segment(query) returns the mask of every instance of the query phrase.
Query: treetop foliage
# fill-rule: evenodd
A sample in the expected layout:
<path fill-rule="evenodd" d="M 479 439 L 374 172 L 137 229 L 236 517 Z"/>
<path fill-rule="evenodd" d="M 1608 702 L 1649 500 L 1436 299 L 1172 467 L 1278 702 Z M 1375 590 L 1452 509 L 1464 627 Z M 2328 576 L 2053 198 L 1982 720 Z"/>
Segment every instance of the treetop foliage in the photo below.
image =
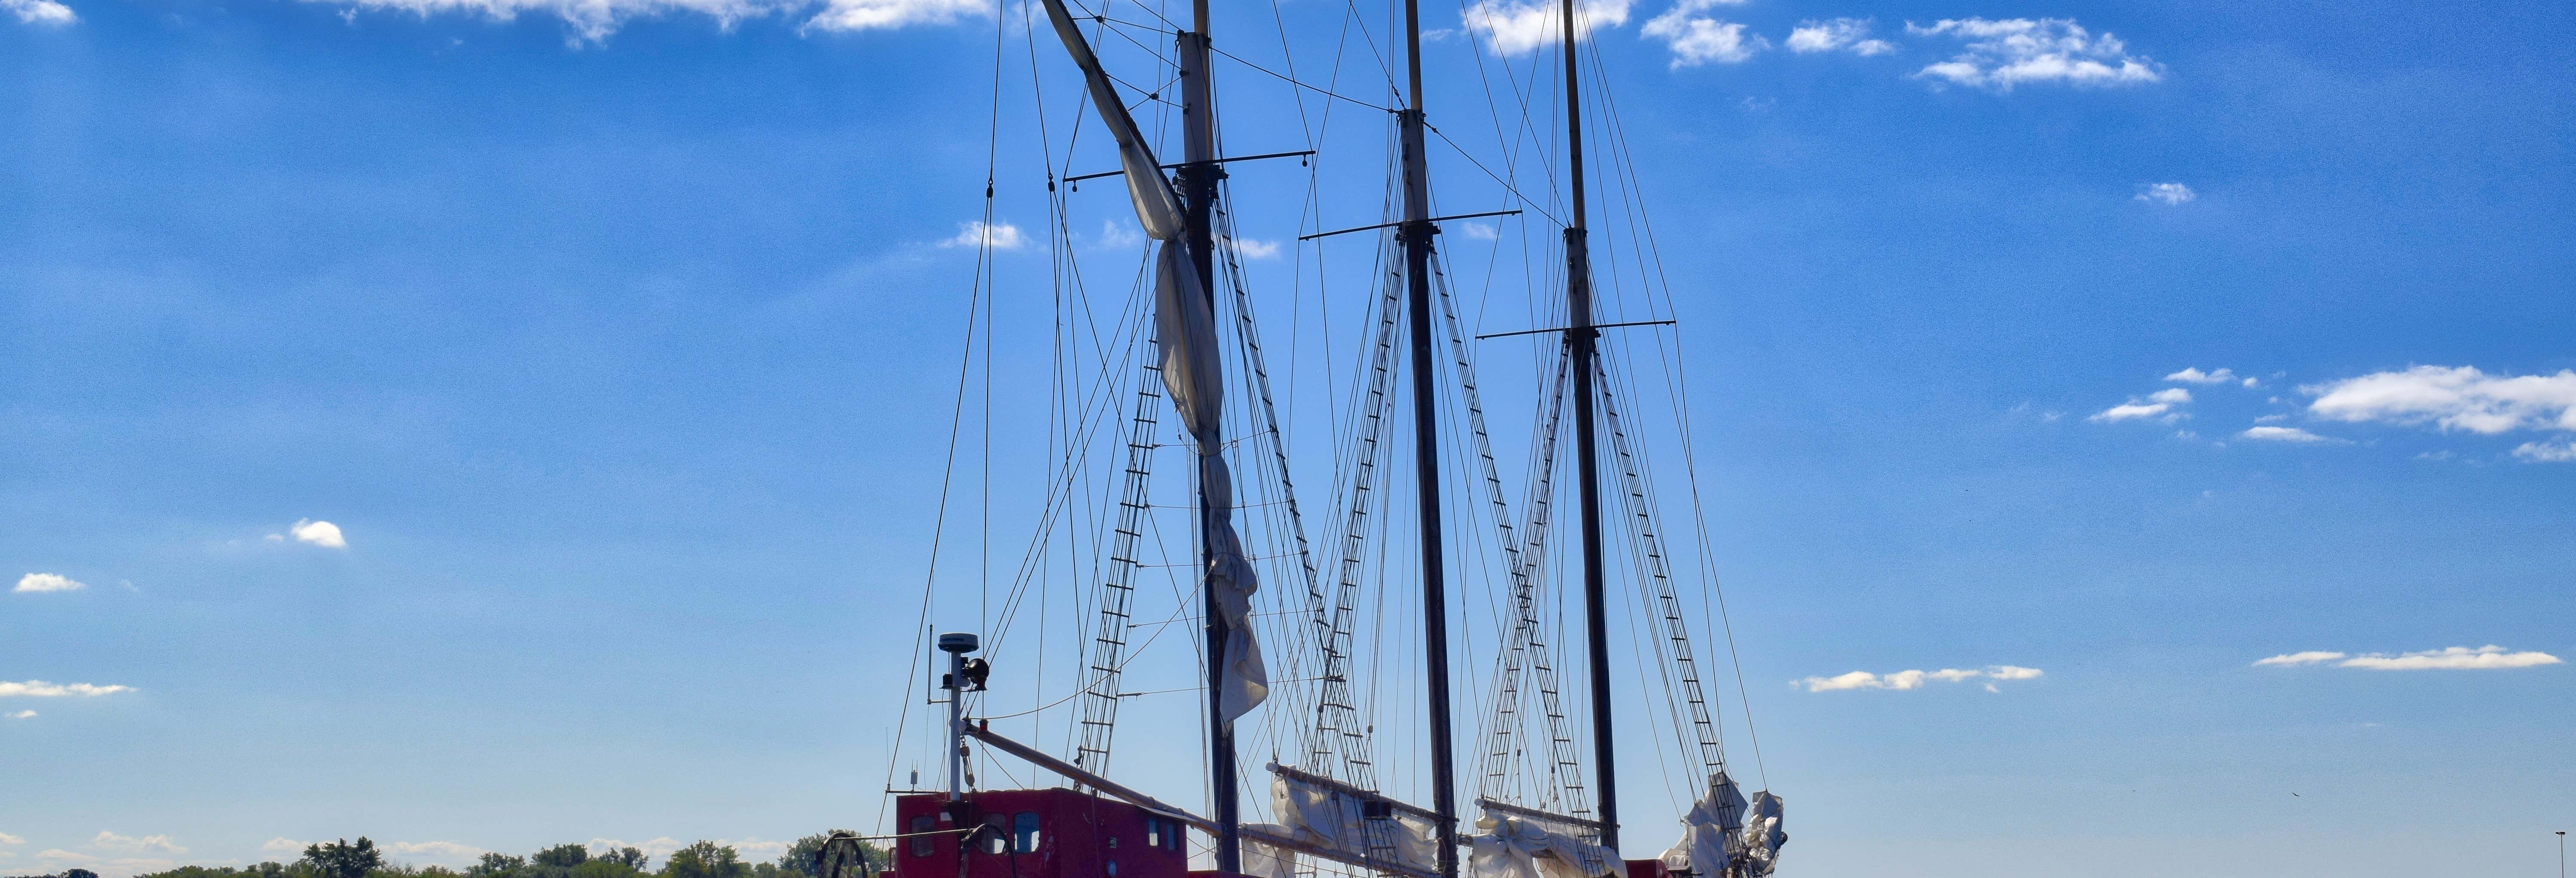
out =
<path fill-rule="evenodd" d="M 388 862 L 370 837 L 309 845 L 301 858 L 292 863 L 265 862 L 244 866 L 184 866 L 135 878 L 815 878 L 814 859 L 832 832 L 803 836 L 774 862 L 745 863 L 735 847 L 702 840 L 675 851 L 656 869 L 651 869 L 651 857 L 638 848 L 557 844 L 522 857 L 488 852 L 462 871 L 443 866 L 417 866 Z M 891 862 L 887 851 L 862 842 L 869 865 L 880 872 Z M 33 878 L 99 878 L 86 870 L 73 869 L 56 876 L 29 876 Z"/>

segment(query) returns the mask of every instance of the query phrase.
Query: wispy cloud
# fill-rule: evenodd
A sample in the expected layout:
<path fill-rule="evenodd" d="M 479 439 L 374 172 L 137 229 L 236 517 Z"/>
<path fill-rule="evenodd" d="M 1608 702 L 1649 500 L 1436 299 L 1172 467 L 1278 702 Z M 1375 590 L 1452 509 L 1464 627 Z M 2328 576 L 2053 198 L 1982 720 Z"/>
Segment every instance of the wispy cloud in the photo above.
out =
<path fill-rule="evenodd" d="M 140 837 L 126 836 L 103 830 L 92 839 L 88 846 L 96 849 L 129 853 L 185 853 L 188 849 L 179 845 L 167 835 L 152 835 Z"/>
<path fill-rule="evenodd" d="M 4 832 L 0 832 L 0 846 L 11 846 L 22 845 L 26 842 L 24 838 L 9 834 Z"/>
<path fill-rule="evenodd" d="M 45 26 L 65 26 L 77 22 L 78 16 L 67 6 L 53 0 L 0 0 L 0 10 L 13 14 L 21 24 Z"/>
<path fill-rule="evenodd" d="M 1874 21 L 1867 18 L 1838 18 L 1824 21 L 1810 19 L 1799 24 L 1783 43 L 1792 52 L 1803 54 L 1848 51 L 1861 56 L 1871 56 L 1892 53 L 1898 47 L 1887 41 L 1869 37 Z"/>
<path fill-rule="evenodd" d="M 2534 442 L 2526 442 L 2513 449 L 2512 454 L 2515 458 L 2528 462 L 2576 462 L 2576 439 L 2554 443 Z"/>
<path fill-rule="evenodd" d="M 2265 441 L 2310 444 L 2348 444 L 2346 440 L 2316 434 L 2301 428 L 2264 425 L 2259 425 L 2245 430 L 2238 434 L 2242 438 Z"/>
<path fill-rule="evenodd" d="M 24 709 L 8 714 L 13 719 L 26 719 L 38 716 L 38 712 L 31 709 Z M 22 843 L 23 840 L 11 840 L 15 838 L 4 834 L 0 834 L 0 843 L 11 844 Z"/>
<path fill-rule="evenodd" d="M 2212 384 L 2239 383 L 2245 387 L 2255 387 L 2258 383 L 2257 379 L 2249 377 L 2240 379 L 2230 368 L 2220 368 L 2213 371 L 2205 372 L 2196 367 L 2188 367 L 2164 376 L 2163 381 L 2199 384 Z"/>
<path fill-rule="evenodd" d="M 2124 43 L 2106 32 L 2096 37 L 2071 19 L 1943 19 L 1930 26 L 1906 25 L 1908 33 L 1920 36 L 1951 36 L 1965 41 L 1964 51 L 1949 60 L 1923 67 L 1913 75 L 1938 85 L 1953 84 L 2005 93 L 2022 84 L 2058 82 L 2077 86 L 2122 86 L 2161 81 L 2164 67 L 2147 57 L 2129 54 Z"/>
<path fill-rule="evenodd" d="M 125 692 L 135 691 L 132 687 L 121 685 L 109 685 L 103 686 L 86 683 L 58 684 L 40 680 L 28 680 L 18 682 L 0 681 L 0 697 L 96 697 Z"/>
<path fill-rule="evenodd" d="M 305 0 L 361 10 L 395 12 L 424 17 L 437 14 L 475 15 L 494 21 L 510 21 L 522 14 L 554 15 L 571 28 L 570 44 L 600 44 L 627 22 L 639 18 L 692 14 L 712 19 L 719 28 L 729 29 L 746 20 L 771 16 L 805 17 L 798 30 L 806 32 L 851 32 L 946 24 L 993 16 L 994 5 L 973 0 Z M 0 0 L 4 3 L 51 4 L 51 0 Z"/>
<path fill-rule="evenodd" d="M 2255 666 L 2294 666 L 2340 660 L 2348 657 L 2347 653 L 2328 651 L 2303 651 L 2299 652 L 2277 655 L 2255 661 Z"/>
<path fill-rule="evenodd" d="M 1982 670 L 1962 669 L 1944 669 L 1933 671 L 1909 670 L 1880 674 L 1863 671 L 1854 671 L 1831 677 L 1806 677 L 1793 682 L 1811 692 L 1875 689 L 1902 691 L 1921 688 L 1928 682 L 1956 683 L 1979 679 L 1994 681 L 2014 681 L 2035 679 L 2045 674 L 2040 669 L 2007 665 L 1994 665 Z M 1990 681 L 1985 687 L 1990 691 L 1996 690 Z"/>
<path fill-rule="evenodd" d="M 2474 367 L 2415 366 L 2402 371 L 2384 371 L 2353 378 L 2299 387 L 2302 392 L 2317 397 L 2308 407 L 2310 413 L 2324 419 L 2351 422 L 2378 422 L 2413 426 L 2431 424 L 2444 431 L 2459 430 L 2491 435 L 2519 429 L 2576 430 L 2576 371 L 2563 370 L 2553 375 L 2491 376 Z"/>
<path fill-rule="evenodd" d="M 2186 185 L 2178 182 L 2140 183 L 2134 201 L 2156 202 L 2168 205 L 2179 205 L 2196 199 L 2197 193 Z"/>
<path fill-rule="evenodd" d="M 2189 391 L 2182 388 L 2169 388 L 2151 393 L 2144 398 L 2132 398 L 2129 402 L 2115 406 L 2088 417 L 2090 421 L 2106 423 L 2142 419 L 2161 418 L 2169 421 L 2184 416 L 2175 409 L 2192 401 Z"/>
<path fill-rule="evenodd" d="M 1475 34 L 1501 55 L 1512 56 L 1526 54 L 1543 46 L 1553 46 L 1560 41 L 1560 9 L 1554 0 L 1478 0 L 1463 9 L 1462 22 L 1466 30 Z M 1594 30 L 1623 26 L 1629 18 L 1631 3 L 1627 0 L 1585 0 L 1579 6 L 1576 19 L 1577 39 L 1588 39 Z"/>
<path fill-rule="evenodd" d="M 1481 240 L 1495 240 L 1498 236 L 1498 229 L 1491 223 L 1475 221 L 1461 221 L 1456 225 L 1465 237 Z"/>
<path fill-rule="evenodd" d="M 1744 0 L 1682 0 L 1648 21 L 1640 29 L 1641 36 L 1664 41 L 1672 52 L 1671 69 L 1715 63 L 1741 63 L 1769 46 L 1768 41 L 1758 35 L 1748 35 L 1744 24 L 1727 22 L 1698 14 L 1720 5 L 1738 5 Z"/>
<path fill-rule="evenodd" d="M 2295 666 L 2333 663 L 2335 667 L 2386 671 L 2409 670 L 2493 670 L 2526 668 L 2562 664 L 2562 659 L 2548 653 L 2533 651 L 2513 651 L 2494 644 L 2475 648 L 2461 646 L 2396 654 L 2376 653 L 2357 655 L 2327 651 L 2307 651 L 2273 656 L 2255 661 L 2254 666 Z"/>
<path fill-rule="evenodd" d="M 1263 260 L 1276 259 L 1280 255 L 1281 247 L 1277 242 L 1267 242 L 1254 239 L 1234 238 L 1232 241 L 1237 251 L 1245 258 Z"/>
<path fill-rule="evenodd" d="M 1027 245 L 1027 240 L 1019 228 L 1007 222 L 989 225 L 979 220 L 959 224 L 959 232 L 956 236 L 940 241 L 938 246 L 950 248 L 972 248 L 988 245 L 995 250 L 1018 250 Z"/>
<path fill-rule="evenodd" d="M 87 588 L 86 584 L 57 574 L 49 573 L 27 573 L 20 579 L 12 590 L 13 593 L 38 593 L 72 591 Z"/>

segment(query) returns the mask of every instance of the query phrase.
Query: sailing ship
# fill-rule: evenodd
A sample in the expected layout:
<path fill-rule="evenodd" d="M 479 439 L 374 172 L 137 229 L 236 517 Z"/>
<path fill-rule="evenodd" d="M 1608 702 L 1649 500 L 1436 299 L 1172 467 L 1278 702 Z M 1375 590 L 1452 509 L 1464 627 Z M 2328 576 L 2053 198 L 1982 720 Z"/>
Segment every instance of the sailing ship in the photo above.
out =
<path fill-rule="evenodd" d="M 1360 351 L 1333 435 L 1333 485 L 1324 539 L 1312 540 L 1291 479 L 1289 432 L 1273 394 L 1225 182 L 1231 163 L 1317 158 L 1315 150 L 1225 156 L 1216 109 L 1208 0 L 1195 0 L 1187 23 L 1068 0 L 1039 0 L 1030 44 L 1051 35 L 1080 77 L 1081 123 L 1105 128 L 1117 169 L 1073 175 L 1073 143 L 1047 145 L 1051 244 L 1070 244 L 1063 217 L 1082 180 L 1117 176 L 1147 243 L 1130 303 L 1081 332 L 1059 332 L 1047 448 L 1053 474 L 1039 511 L 1038 538 L 984 632 L 923 633 L 921 703 L 941 705 L 925 737 L 942 785 L 889 789 L 891 818 L 879 833 L 900 878 L 1271 878 L 1362 874 L 1393 878 L 1753 878 L 1774 873 L 1785 838 L 1780 797 L 1739 789 L 1693 653 L 1690 602 L 1712 598 L 1675 575 L 1634 416 L 1624 409 L 1605 331 L 1663 331 L 1673 320 L 1602 321 L 1587 211 L 1581 10 L 1559 0 L 1554 29 L 1562 64 L 1561 192 L 1521 203 L 1560 227 L 1549 326 L 1493 335 L 1535 339 L 1531 460 L 1515 507 L 1491 444 L 1468 339 L 1438 241 L 1443 225 L 1524 213 L 1519 209 L 1440 215 L 1433 209 L 1418 0 L 1401 0 L 1403 83 L 1381 107 L 1269 70 L 1297 89 L 1386 111 L 1393 154 L 1381 223 L 1326 231 L 1310 198 L 1307 242 L 1376 237 Z M 1676 842 L 1658 855 L 1630 858 L 1621 794 L 1610 615 L 1613 579 L 1636 588 L 1633 649 L 1667 695 L 1668 769 L 1693 793 Z M 1195 716 L 1158 715 L 1148 732 L 1193 731 L 1202 759 L 1173 759 L 1168 741 L 1148 752 L 1162 781 L 1199 762 L 1205 800 L 1196 810 L 1110 769 L 1122 711 L 1138 695 L 1195 692 Z M 1031 710 L 1005 709 L 987 690 L 1032 663 L 994 665 L 995 648 L 1020 616 L 1077 620 L 1071 691 L 1055 696 L 1030 683 Z M 1452 615 L 1470 596 L 1491 607 L 1490 678 L 1470 694 L 1481 711 L 1473 800 L 1461 803 Z M 1573 469 L 1579 576 L 1560 589 L 1549 547 L 1561 469 Z M 1154 652 L 1190 685 L 1137 693 L 1151 639 L 1196 622 L 1189 658 Z M 1131 107 L 1177 108 L 1182 155 L 1169 164 Z M 1409 421 L 1414 482 L 1409 512 L 1392 503 L 1398 421 Z M 835 878 L 871 869 L 853 834 L 828 845 L 817 873 Z M 1161 69 L 1115 75 L 1098 48 L 1114 38 L 1148 50 Z M 1159 621 L 1140 611 L 1139 588 L 1158 569 L 1176 585 L 1172 615 Z M 1580 603 L 1580 679 L 1559 677 L 1566 603 Z M 1189 499 L 1157 503 L 1155 461 L 1185 458 Z M 1174 564 L 1146 563 L 1163 540 L 1162 520 L 1184 515 L 1188 547 Z M 1060 574 L 1076 612 L 1058 613 L 1031 589 Z M 1360 637 L 1369 615 L 1420 625 L 1418 635 Z M 1267 736 L 1274 753 L 1257 771 L 1242 763 L 1246 728 Z M 1038 743 L 1048 715 L 1061 716 L 1062 750 Z M 1390 560 L 1398 532 L 1412 535 L 1416 557 Z M 1452 585 L 1465 554 L 1491 560 Z M 1249 803 L 1243 787 L 1266 775 L 1268 796 Z M 992 300 L 983 297 L 983 344 L 992 345 Z M 1390 739 L 1415 751 L 1383 763 Z M 979 267 L 978 297 L 999 279 Z"/>

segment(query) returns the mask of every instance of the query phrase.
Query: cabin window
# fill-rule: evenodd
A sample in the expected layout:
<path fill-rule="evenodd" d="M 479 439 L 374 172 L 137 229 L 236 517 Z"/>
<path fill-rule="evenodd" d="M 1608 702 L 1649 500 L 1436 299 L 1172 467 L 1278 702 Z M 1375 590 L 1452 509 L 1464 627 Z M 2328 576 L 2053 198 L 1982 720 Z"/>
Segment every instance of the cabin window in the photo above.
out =
<path fill-rule="evenodd" d="M 1165 831 L 1165 847 L 1169 850 L 1176 852 L 1186 852 L 1186 829 L 1177 821 L 1163 820 Z"/>
<path fill-rule="evenodd" d="M 928 833 L 934 829 L 935 818 L 931 815 L 915 815 L 910 822 L 909 831 L 915 835 L 909 842 L 910 855 L 918 857 L 931 856 L 935 849 L 933 839 Z"/>
<path fill-rule="evenodd" d="M 998 855 L 1008 852 L 1009 837 L 1007 824 L 1004 817 L 998 813 L 985 817 L 977 843 L 985 854 Z"/>
<path fill-rule="evenodd" d="M 1035 853 L 1042 838 L 1039 815 L 1034 812 L 1018 812 L 1014 818 L 1014 832 L 1013 843 L 1017 853 Z"/>
<path fill-rule="evenodd" d="M 1146 841 L 1150 847 L 1163 847 L 1163 840 L 1162 821 L 1158 818 L 1148 817 L 1145 822 L 1146 828 Z"/>
<path fill-rule="evenodd" d="M 1115 860 L 1104 861 L 1104 871 L 1107 878 L 1116 878 L 1118 871 L 1118 866 Z"/>

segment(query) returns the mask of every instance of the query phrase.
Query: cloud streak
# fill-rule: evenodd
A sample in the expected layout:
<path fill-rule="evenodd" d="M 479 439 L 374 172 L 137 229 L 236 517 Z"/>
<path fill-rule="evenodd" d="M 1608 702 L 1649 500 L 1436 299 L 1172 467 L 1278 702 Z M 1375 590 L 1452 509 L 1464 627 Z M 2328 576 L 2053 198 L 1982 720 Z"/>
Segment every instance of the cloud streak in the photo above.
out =
<path fill-rule="evenodd" d="M 1836 18 L 1828 21 L 1808 20 L 1798 25 L 1783 43 L 1793 53 L 1806 54 L 1846 51 L 1863 56 L 1870 56 L 1893 53 L 1897 47 L 1888 41 L 1870 38 L 1873 19 Z"/>
<path fill-rule="evenodd" d="M 110 685 L 102 686 L 86 683 L 58 684 L 40 680 L 28 680 L 18 682 L 0 681 L 0 697 L 96 697 L 125 692 L 135 691 L 132 687 L 121 685 Z"/>
<path fill-rule="evenodd" d="M 67 6 L 53 0 L 0 0 L 0 10 L 10 14 L 23 24 L 41 26 L 66 26 L 78 22 L 78 16 Z"/>
<path fill-rule="evenodd" d="M 2528 668 L 2564 663 L 2557 656 L 2537 651 L 2513 651 L 2494 644 L 2476 648 L 2457 646 L 2440 649 L 2392 654 L 2378 653 L 2355 655 L 2331 651 L 2307 651 L 2277 655 L 2252 662 L 2254 666 L 2306 666 L 2332 663 L 2335 667 L 2382 671 L 2427 670 L 2494 670 Z"/>
<path fill-rule="evenodd" d="M 2518 429 L 2576 431 L 2576 370 L 2563 370 L 2553 375 L 2504 376 L 2487 374 L 2472 366 L 2452 367 L 2421 365 L 2398 371 L 2386 371 L 2299 388 L 2316 399 L 2307 408 L 2317 418 L 2349 422 L 2374 422 L 2408 426 L 2431 425 L 2443 431 L 2460 430 L 2492 436 Z"/>
<path fill-rule="evenodd" d="M 1666 11 L 1649 20 L 1640 29 L 1641 36 L 1664 41 L 1673 54 L 1669 67 L 1673 69 L 1716 63 L 1741 63 L 1769 46 L 1768 41 L 1758 35 L 1747 35 L 1745 24 L 1728 22 L 1698 14 L 1719 5 L 1738 5 L 1744 0 L 1681 0 Z"/>
<path fill-rule="evenodd" d="M 1910 670 L 1879 674 L 1858 670 L 1830 677 L 1810 676 L 1792 682 L 1812 692 L 1867 690 L 1871 689 L 1901 691 L 1922 688 L 1928 682 L 1956 683 L 1979 679 L 1994 681 L 2015 681 L 2035 679 L 2045 675 L 2040 669 L 2008 665 L 1995 665 L 1982 670 L 1962 669 L 1943 669 L 1934 671 Z M 1990 681 L 1985 687 L 1990 691 L 1998 691 Z"/>
<path fill-rule="evenodd" d="M 1558 5 L 1550 0 L 1478 0 L 1466 7 L 1462 14 L 1462 23 L 1467 31 L 1484 40 L 1490 48 L 1506 56 L 1522 55 L 1560 42 L 1560 13 Z M 1576 16 L 1577 40 L 1588 39 L 1595 30 L 1623 26 L 1629 18 L 1631 3 L 1627 0 L 1583 0 Z"/>

